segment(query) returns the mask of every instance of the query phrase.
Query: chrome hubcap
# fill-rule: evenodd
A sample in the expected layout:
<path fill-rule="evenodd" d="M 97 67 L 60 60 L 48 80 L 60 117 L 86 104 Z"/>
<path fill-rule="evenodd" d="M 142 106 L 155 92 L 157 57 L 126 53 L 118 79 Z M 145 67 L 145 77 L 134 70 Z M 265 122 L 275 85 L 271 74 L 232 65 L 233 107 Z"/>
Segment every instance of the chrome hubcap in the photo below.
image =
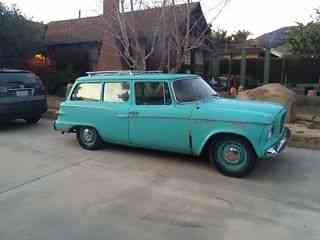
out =
<path fill-rule="evenodd" d="M 241 155 L 239 150 L 233 147 L 228 147 L 230 148 L 225 149 L 224 153 L 224 157 L 225 161 L 226 161 L 233 164 L 240 162 L 241 158 Z"/>
<path fill-rule="evenodd" d="M 90 144 L 94 143 L 96 136 L 95 132 L 92 130 L 87 128 L 83 130 L 82 138 L 83 140 L 86 144 Z"/>

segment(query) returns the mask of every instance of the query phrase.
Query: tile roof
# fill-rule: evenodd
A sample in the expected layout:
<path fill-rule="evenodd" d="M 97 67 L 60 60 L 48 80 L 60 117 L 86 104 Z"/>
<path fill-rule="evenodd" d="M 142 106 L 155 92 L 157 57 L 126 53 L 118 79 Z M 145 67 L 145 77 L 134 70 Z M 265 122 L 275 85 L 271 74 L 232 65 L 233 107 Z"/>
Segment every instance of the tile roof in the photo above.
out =
<path fill-rule="evenodd" d="M 96 17 L 91 17 L 87 18 L 75 19 L 60 21 L 50 22 L 48 25 L 47 34 L 46 36 L 48 45 L 66 44 L 75 43 L 89 42 L 102 41 L 104 33 L 103 28 L 104 30 L 104 20 L 102 16 L 98 16 Z"/>
<path fill-rule="evenodd" d="M 107 27 L 106 24 L 106 19 L 102 16 L 93 17 L 50 22 L 48 25 L 47 34 L 47 41 L 48 45 L 69 44 L 73 43 L 96 42 L 102 42 L 104 38 L 104 34 Z M 152 9 L 140 10 L 133 12 L 128 12 L 121 15 L 126 18 L 126 22 L 130 24 L 134 21 L 136 26 L 135 29 L 146 34 L 153 32 L 159 18 L 161 14 L 161 8 L 150 8 Z M 187 12 L 186 4 L 181 4 L 176 6 L 176 14 L 178 19 L 181 23 L 185 22 L 185 16 Z M 191 8 L 191 12 L 198 8 L 202 9 L 201 8 L 200 3 L 192 3 Z M 170 19 L 165 19 L 169 22 L 170 22 Z"/>

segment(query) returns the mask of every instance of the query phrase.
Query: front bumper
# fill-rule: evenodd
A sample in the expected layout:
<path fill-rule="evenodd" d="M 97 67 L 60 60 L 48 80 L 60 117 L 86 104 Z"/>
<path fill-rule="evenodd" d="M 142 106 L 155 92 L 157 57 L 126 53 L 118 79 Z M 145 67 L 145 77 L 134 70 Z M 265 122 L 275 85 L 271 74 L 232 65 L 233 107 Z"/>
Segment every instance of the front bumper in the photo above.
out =
<path fill-rule="evenodd" d="M 282 152 L 287 145 L 290 138 L 291 134 L 290 130 L 286 127 L 283 135 L 281 139 L 275 145 L 268 149 L 267 148 L 266 154 L 265 154 L 267 158 L 274 158 L 281 152 Z"/>

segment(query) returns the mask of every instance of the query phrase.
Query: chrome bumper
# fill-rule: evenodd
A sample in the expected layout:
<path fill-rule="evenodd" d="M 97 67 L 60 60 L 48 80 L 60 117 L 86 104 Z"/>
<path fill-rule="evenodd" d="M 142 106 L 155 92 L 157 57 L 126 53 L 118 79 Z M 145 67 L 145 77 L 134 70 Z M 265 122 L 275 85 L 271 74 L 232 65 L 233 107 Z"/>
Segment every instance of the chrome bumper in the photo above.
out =
<path fill-rule="evenodd" d="M 285 128 L 285 132 L 282 138 L 279 143 L 274 146 L 266 151 L 266 154 L 267 158 L 272 158 L 276 157 L 279 153 L 283 151 L 287 144 L 290 138 L 291 134 L 290 130 L 287 128 Z"/>

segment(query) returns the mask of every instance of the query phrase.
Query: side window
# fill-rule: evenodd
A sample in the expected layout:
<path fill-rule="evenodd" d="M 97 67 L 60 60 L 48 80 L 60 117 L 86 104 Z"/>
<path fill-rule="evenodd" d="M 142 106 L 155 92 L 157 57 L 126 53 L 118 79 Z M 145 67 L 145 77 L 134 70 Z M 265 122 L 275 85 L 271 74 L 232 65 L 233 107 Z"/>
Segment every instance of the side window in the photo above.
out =
<path fill-rule="evenodd" d="M 81 83 L 77 85 L 73 92 L 71 96 L 71 100 L 76 101 L 100 101 L 101 97 L 102 84 L 98 83 Z"/>
<path fill-rule="evenodd" d="M 136 82 L 135 85 L 135 97 L 136 105 L 170 105 L 172 102 L 169 89 L 168 84 L 163 82 Z"/>
<path fill-rule="evenodd" d="M 104 88 L 104 102 L 108 102 L 119 103 L 127 102 L 129 100 L 130 92 L 130 86 L 129 82 L 121 82 L 115 83 L 117 82 L 114 82 L 110 83 L 105 83 Z"/>

